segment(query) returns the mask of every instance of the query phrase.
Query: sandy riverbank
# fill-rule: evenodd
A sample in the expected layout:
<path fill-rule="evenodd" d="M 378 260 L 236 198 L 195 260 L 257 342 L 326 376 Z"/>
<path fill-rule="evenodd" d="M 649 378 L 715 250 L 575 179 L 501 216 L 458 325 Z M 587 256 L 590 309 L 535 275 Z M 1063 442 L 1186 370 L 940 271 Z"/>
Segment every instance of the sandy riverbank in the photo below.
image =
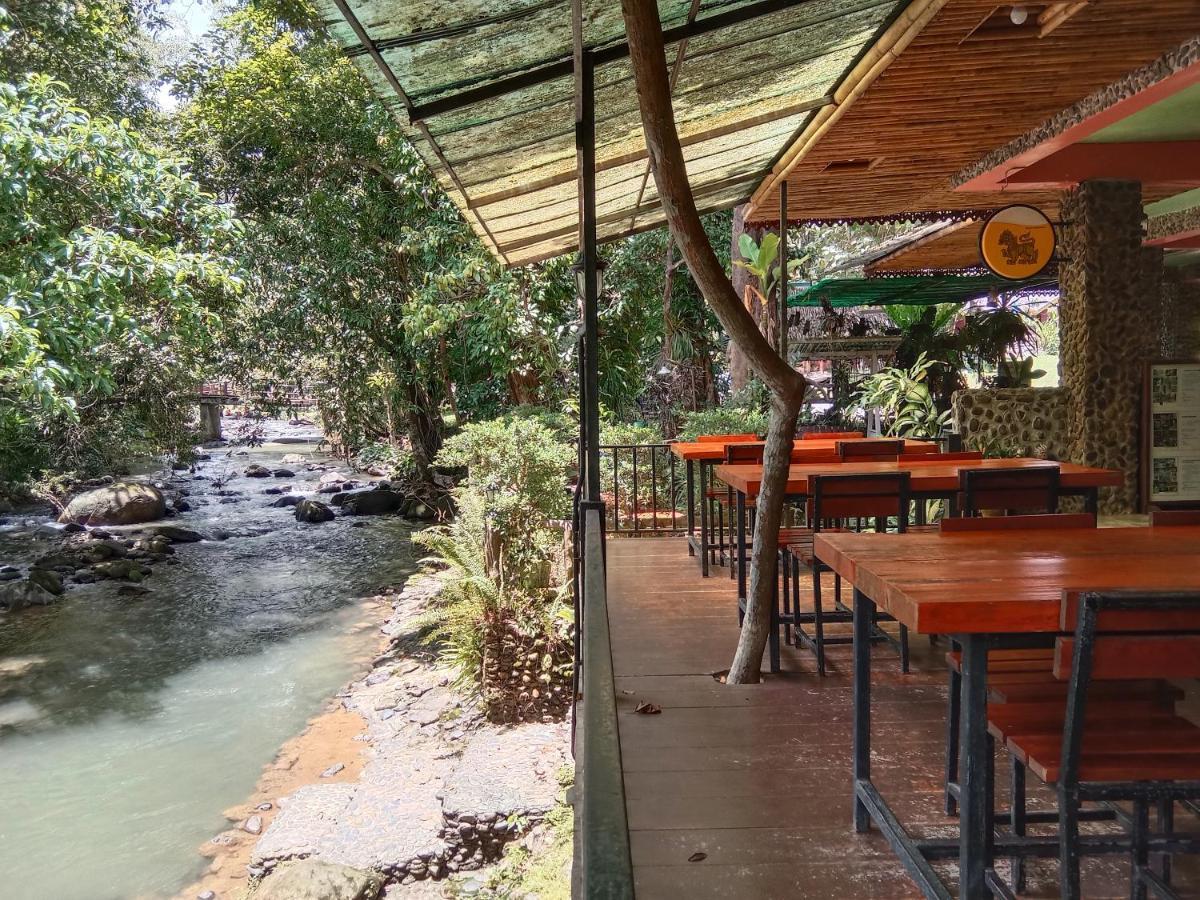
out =
<path fill-rule="evenodd" d="M 250 891 L 252 877 L 271 879 L 292 860 L 309 858 L 350 871 L 379 873 L 387 900 L 441 897 L 448 879 L 456 877 L 481 884 L 479 871 L 498 861 L 509 843 L 535 839 L 539 823 L 562 797 L 560 778 L 569 761 L 567 725 L 549 722 L 507 727 L 489 723 L 475 700 L 452 686 L 455 674 L 426 642 L 428 606 L 440 588 L 436 575 L 411 575 L 401 591 L 367 600 L 351 641 L 371 629 L 381 639 L 360 644 L 361 672 L 298 737 L 285 744 L 246 803 L 226 812 L 232 827 L 202 846 L 201 852 L 213 858 L 210 873 L 179 896 L 191 900 L 242 900 Z"/>

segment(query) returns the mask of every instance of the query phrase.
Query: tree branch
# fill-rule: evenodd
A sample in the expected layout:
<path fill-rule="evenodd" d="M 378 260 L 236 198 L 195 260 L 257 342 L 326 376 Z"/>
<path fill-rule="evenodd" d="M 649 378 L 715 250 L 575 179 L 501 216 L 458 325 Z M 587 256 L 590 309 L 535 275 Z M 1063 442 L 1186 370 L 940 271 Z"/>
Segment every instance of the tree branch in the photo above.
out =
<path fill-rule="evenodd" d="M 778 536 L 795 427 L 807 383 L 771 346 L 736 293 L 710 245 L 693 198 L 674 119 L 661 25 L 656 0 L 621 0 L 650 165 L 673 238 L 701 292 L 730 337 L 741 348 L 752 368 L 772 392 L 772 411 L 766 446 L 753 545 L 749 594 L 743 628 L 727 681 L 734 683 L 757 682 L 763 650 L 770 631 L 775 588 Z"/>

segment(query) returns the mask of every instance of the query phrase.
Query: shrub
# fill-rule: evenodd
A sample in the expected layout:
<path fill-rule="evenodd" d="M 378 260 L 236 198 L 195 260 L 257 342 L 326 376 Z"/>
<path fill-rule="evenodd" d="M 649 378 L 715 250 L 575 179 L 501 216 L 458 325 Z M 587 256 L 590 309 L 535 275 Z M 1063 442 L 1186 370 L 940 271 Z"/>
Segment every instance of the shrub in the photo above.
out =
<path fill-rule="evenodd" d="M 739 406 L 723 406 L 683 413 L 680 432 L 678 436 L 680 440 L 694 441 L 697 436 L 705 434 L 736 434 L 747 433 L 764 434 L 768 425 L 768 415 L 758 408 Z"/>
<path fill-rule="evenodd" d="M 445 588 L 434 606 L 433 637 L 442 643 L 446 657 L 458 668 L 462 683 L 480 687 L 488 714 L 494 721 L 511 722 L 564 714 L 569 707 L 572 652 L 569 570 L 563 522 L 571 512 L 566 484 L 575 453 L 538 420 L 513 416 L 469 425 L 447 441 L 437 459 L 438 465 L 467 468 L 467 478 L 453 491 L 459 512 L 453 523 L 414 535 L 414 541 L 429 550 L 433 558 L 446 566 L 441 575 Z"/>

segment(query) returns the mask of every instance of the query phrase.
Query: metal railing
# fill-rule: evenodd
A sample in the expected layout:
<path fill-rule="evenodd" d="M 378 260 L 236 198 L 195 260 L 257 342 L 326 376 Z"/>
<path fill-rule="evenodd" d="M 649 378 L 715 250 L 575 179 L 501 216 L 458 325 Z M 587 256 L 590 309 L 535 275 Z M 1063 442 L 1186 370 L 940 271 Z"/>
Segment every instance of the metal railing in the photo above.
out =
<path fill-rule="evenodd" d="M 578 502 L 574 519 L 581 531 L 576 538 L 580 561 L 576 569 L 577 648 L 576 669 L 578 717 L 574 741 L 576 761 L 575 815 L 575 872 L 572 891 L 574 898 L 625 900 L 634 896 L 631 858 L 619 739 L 607 603 L 603 504 Z"/>
<path fill-rule="evenodd" d="M 611 532 L 631 535 L 677 533 L 686 529 L 686 504 L 683 463 L 671 453 L 669 443 L 650 444 L 612 444 L 600 446 L 602 490 L 606 503 L 606 527 Z"/>

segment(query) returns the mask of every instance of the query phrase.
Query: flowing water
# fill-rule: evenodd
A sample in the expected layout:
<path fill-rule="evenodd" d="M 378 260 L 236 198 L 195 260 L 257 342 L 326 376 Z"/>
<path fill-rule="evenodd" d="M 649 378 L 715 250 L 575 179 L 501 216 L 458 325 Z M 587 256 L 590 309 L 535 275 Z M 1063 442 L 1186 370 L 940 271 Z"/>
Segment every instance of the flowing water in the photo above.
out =
<path fill-rule="evenodd" d="M 249 479 L 239 474 L 251 461 L 276 466 L 284 453 L 312 453 L 316 444 L 269 444 L 233 458 L 220 449 L 196 469 L 201 479 L 179 476 L 195 509 L 169 521 L 227 539 L 175 545 L 177 564 L 156 563 L 144 597 L 119 596 L 113 583 L 74 586 L 55 606 L 0 616 L 0 896 L 7 900 L 104 900 L 169 897 L 198 876 L 204 865 L 196 847 L 227 825 L 220 811 L 245 800 L 273 753 L 354 673 L 355 659 L 373 639 L 353 627 L 362 614 L 354 600 L 401 581 L 413 566 L 407 526 L 394 516 L 302 526 L 288 509 L 270 508 L 262 489 L 285 480 L 299 492 L 313 489 L 320 474 L 295 465 L 296 479 Z M 0 562 L 21 565 L 52 546 L 47 520 L 24 520 L 0 527 Z M 222 504 L 212 478 L 237 472 L 222 488 L 244 498 Z"/>

